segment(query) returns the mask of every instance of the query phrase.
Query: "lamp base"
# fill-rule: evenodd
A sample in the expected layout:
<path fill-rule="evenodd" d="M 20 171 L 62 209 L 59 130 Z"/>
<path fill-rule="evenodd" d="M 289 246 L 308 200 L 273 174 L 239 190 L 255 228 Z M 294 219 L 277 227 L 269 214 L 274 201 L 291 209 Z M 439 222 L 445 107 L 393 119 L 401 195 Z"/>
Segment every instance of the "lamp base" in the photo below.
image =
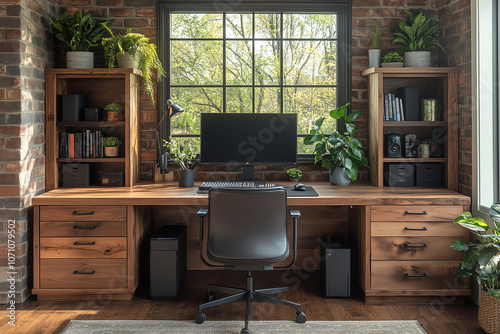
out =
<path fill-rule="evenodd" d="M 158 165 L 153 168 L 153 182 L 170 182 L 174 181 L 174 174 L 173 172 L 161 173 L 161 167 Z"/>

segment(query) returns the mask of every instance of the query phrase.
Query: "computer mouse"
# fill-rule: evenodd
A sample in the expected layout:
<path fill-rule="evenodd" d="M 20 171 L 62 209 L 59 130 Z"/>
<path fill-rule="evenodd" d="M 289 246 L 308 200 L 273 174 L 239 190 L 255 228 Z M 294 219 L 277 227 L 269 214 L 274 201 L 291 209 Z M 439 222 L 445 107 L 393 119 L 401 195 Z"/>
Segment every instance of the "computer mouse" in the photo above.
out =
<path fill-rule="evenodd" d="M 306 186 L 305 185 L 301 183 L 298 183 L 294 185 L 294 190 L 300 191 L 304 191 L 306 190 Z"/>

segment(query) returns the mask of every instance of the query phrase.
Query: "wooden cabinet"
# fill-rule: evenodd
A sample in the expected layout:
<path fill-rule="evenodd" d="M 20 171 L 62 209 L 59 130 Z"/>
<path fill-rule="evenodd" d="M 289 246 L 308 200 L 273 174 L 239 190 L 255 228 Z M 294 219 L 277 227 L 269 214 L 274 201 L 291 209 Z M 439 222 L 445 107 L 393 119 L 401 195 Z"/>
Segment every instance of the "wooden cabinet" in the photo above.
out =
<path fill-rule="evenodd" d="M 45 69 L 46 82 L 46 120 L 45 124 L 46 144 L 46 190 L 48 191 L 62 186 L 62 175 L 63 164 L 72 163 L 89 163 L 93 177 L 91 184 L 100 185 L 99 172 L 122 172 L 124 176 L 124 185 L 128 187 L 134 185 L 139 179 L 139 104 L 140 72 L 135 69 L 118 69 L 97 68 L 93 69 Z M 110 158 L 103 157 L 91 158 L 68 158 L 59 156 L 59 147 L 60 133 L 80 133 L 86 130 L 100 131 L 104 137 L 111 136 L 118 137 L 122 142 L 118 157 Z M 66 94 L 82 94 L 88 96 L 89 107 L 102 108 L 109 103 L 120 103 L 124 108 L 124 116 L 122 121 L 107 121 L 105 115 L 103 121 L 88 122 L 84 121 L 72 122 L 62 122 L 60 97 Z"/>
<path fill-rule="evenodd" d="M 458 68 L 370 68 L 362 72 L 362 76 L 368 77 L 369 117 L 369 134 L 368 139 L 370 174 L 371 183 L 380 187 L 384 185 L 384 177 L 388 177 L 388 170 L 389 164 L 407 164 L 415 166 L 430 163 L 437 164 L 441 171 L 442 187 L 458 191 Z M 384 121 L 384 94 L 395 94 L 398 87 L 418 87 L 420 98 L 431 98 L 440 100 L 442 113 L 440 120 L 434 121 Z M 415 134 L 419 141 L 431 138 L 434 129 L 442 129 L 438 143 L 432 142 L 440 147 L 441 152 L 438 157 L 420 158 L 415 157 L 407 158 L 403 153 L 401 158 L 386 157 L 384 153 L 384 135 L 389 134 L 399 134 L 401 138 L 401 151 L 404 151 L 404 135 L 409 134 Z"/>

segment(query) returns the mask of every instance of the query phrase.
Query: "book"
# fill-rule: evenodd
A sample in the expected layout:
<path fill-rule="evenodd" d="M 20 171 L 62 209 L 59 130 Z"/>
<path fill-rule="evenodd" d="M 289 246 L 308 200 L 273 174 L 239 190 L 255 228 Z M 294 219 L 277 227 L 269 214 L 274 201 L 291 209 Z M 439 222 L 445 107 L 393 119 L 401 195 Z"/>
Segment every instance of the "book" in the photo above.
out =
<path fill-rule="evenodd" d="M 68 149 L 67 148 L 68 143 L 67 138 L 67 133 L 63 132 L 62 131 L 59 135 L 59 158 L 66 158 L 68 157 L 67 154 Z"/>
<path fill-rule="evenodd" d="M 396 119 L 397 121 L 401 121 L 401 117 L 399 105 L 399 99 L 398 97 L 394 97 L 394 105 L 395 103 L 394 107 L 396 111 Z"/>
<path fill-rule="evenodd" d="M 405 121 L 404 114 L 403 104 L 403 100 L 401 99 L 399 99 L 400 110 L 401 116 L 401 121 Z"/>
<path fill-rule="evenodd" d="M 388 106 L 389 102 L 388 101 L 388 94 L 385 94 L 384 97 L 384 121 L 389 121 Z"/>
<path fill-rule="evenodd" d="M 74 157 L 77 158 L 82 158 L 82 133 L 75 133 L 74 136 Z"/>
<path fill-rule="evenodd" d="M 75 158 L 75 146 L 74 133 L 69 133 L 68 136 L 68 143 L 69 153 L 68 157 L 71 158 Z"/>
<path fill-rule="evenodd" d="M 90 130 L 88 129 L 84 131 L 86 132 L 85 150 L 85 156 L 86 158 L 90 158 L 91 157 L 90 152 L 90 145 L 91 141 Z"/>
<path fill-rule="evenodd" d="M 394 121 L 393 112 L 393 111 L 392 94 L 388 94 L 388 107 L 389 121 Z"/>

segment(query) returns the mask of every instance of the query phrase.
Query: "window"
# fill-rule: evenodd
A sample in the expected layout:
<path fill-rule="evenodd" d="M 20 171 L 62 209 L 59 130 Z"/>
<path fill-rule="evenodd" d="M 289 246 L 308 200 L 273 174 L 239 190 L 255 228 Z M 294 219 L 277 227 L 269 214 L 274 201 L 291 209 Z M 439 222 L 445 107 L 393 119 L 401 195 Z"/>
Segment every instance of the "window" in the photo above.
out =
<path fill-rule="evenodd" d="M 477 0 L 472 2 L 474 12 L 472 16 L 474 21 L 472 38 L 475 45 L 471 48 L 476 51 L 472 59 L 474 77 L 473 110 L 475 117 L 475 140 L 474 145 L 475 149 L 474 169 L 473 169 L 475 189 L 474 203 L 473 210 L 478 214 L 484 213 L 487 218 L 490 205 L 500 201 L 500 173 L 499 152 L 500 148 L 499 137 L 500 126 L 498 112 L 499 93 L 498 80 L 500 75 L 498 63 L 499 47 L 499 7 L 496 0 Z"/>
<path fill-rule="evenodd" d="M 210 112 L 243 113 L 298 113 L 298 137 L 306 135 L 316 120 L 349 100 L 350 82 L 350 6 L 348 1 L 314 2 L 310 3 L 271 1 L 252 9 L 253 4 L 242 1 L 234 2 L 235 6 L 216 8 L 218 3 L 202 1 L 187 8 L 185 2 L 163 1 L 159 10 L 161 53 L 162 60 L 168 73 L 167 78 L 161 90 L 161 106 L 169 98 L 186 110 L 163 129 L 164 138 L 188 140 L 199 149 L 200 114 Z M 305 153 L 312 148 L 303 145 L 299 139 L 298 153 Z M 335 130 L 337 125 L 333 121 L 330 125 L 331 132 Z"/>

